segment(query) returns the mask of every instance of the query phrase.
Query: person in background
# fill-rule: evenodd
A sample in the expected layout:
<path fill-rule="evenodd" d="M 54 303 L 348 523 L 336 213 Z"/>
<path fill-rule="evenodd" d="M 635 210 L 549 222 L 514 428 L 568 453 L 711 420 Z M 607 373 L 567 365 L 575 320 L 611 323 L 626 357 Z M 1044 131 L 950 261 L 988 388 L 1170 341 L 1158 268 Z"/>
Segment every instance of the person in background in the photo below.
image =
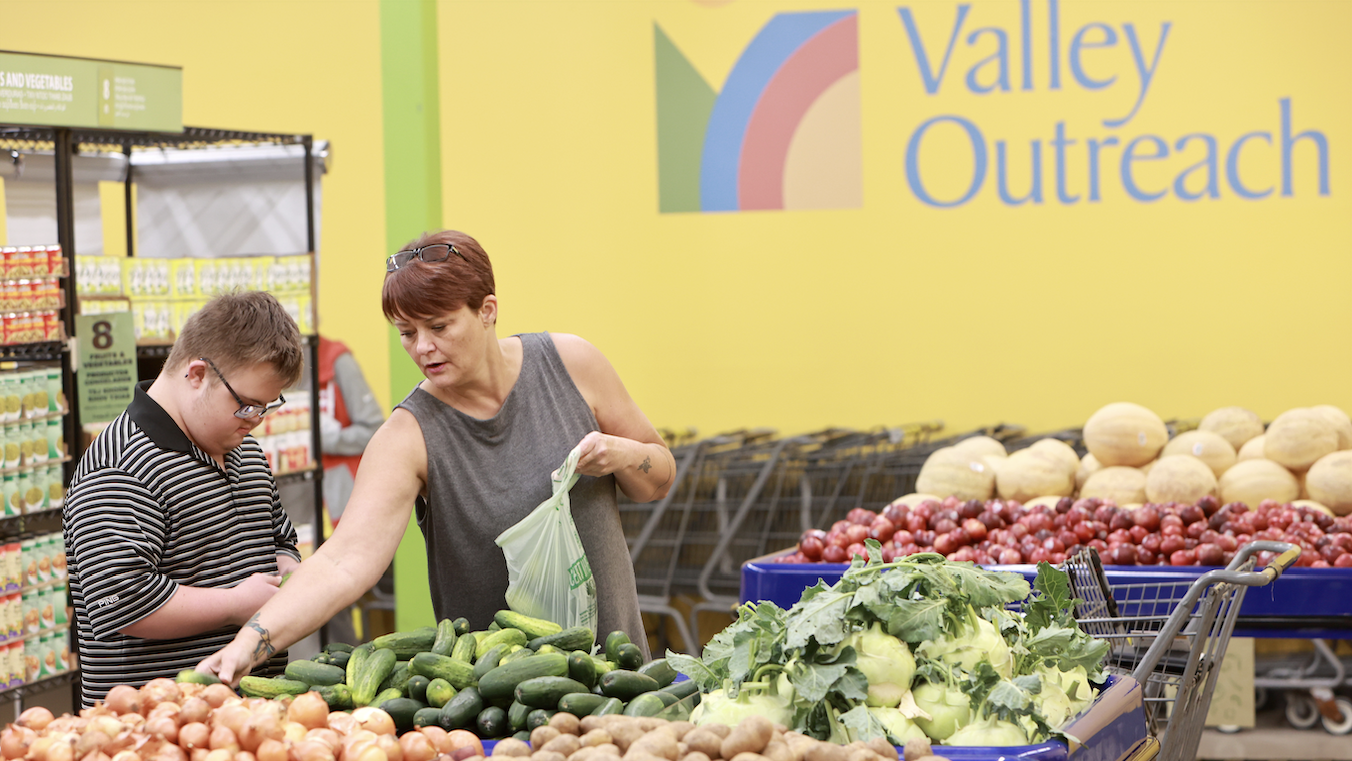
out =
<path fill-rule="evenodd" d="M 422 237 L 388 259 L 381 306 L 425 377 L 374 435 L 361 464 L 352 497 L 334 536 L 297 570 L 284 589 L 241 629 L 232 643 L 197 667 L 230 682 L 314 629 L 369 588 L 394 555 L 414 507 L 425 540 L 433 608 L 437 619 L 467 617 L 473 630 L 487 628 L 497 610 L 506 608 L 507 568 L 494 539 L 551 495 L 550 475 L 577 446 L 579 480 L 570 493 L 573 516 L 597 585 L 597 635 L 621 629 L 647 654 L 632 565 L 619 520 L 616 488 L 638 503 L 661 499 L 670 487 L 676 464 L 663 440 L 628 393 L 613 367 L 595 346 L 574 335 L 546 332 L 497 338 L 498 305 L 491 263 L 479 243 L 465 233 L 445 231 Z"/>
<path fill-rule="evenodd" d="M 352 491 L 361 456 L 366 446 L 385 418 L 354 356 L 345 344 L 320 335 L 318 347 L 318 370 L 324 500 L 330 518 L 335 525 L 339 522 Z M 354 608 L 349 607 L 340 612 L 325 627 L 331 641 L 360 644 L 361 639 L 354 624 Z"/>
<path fill-rule="evenodd" d="M 259 443 L 249 435 L 263 417 L 284 404 L 282 390 L 299 380 L 304 359 L 299 328 L 273 296 L 260 292 L 237 292 L 216 297 L 186 322 L 157 378 L 137 385 L 131 405 L 94 440 L 76 468 L 63 510 L 63 528 L 78 637 L 82 704 L 89 708 L 117 684 L 141 685 L 157 677 L 173 677 L 230 642 L 238 630 L 277 592 L 282 575 L 299 566 L 296 533 L 280 503 L 274 478 Z M 280 651 L 265 663 L 268 675 L 283 673 L 287 660 Z"/>

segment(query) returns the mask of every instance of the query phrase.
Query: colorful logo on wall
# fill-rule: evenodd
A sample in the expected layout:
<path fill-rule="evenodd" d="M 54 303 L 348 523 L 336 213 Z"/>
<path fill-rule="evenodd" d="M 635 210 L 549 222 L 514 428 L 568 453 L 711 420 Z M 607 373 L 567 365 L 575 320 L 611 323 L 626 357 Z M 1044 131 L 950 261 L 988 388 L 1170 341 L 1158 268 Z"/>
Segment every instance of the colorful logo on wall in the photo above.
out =
<path fill-rule="evenodd" d="M 729 73 L 721 92 L 716 92 L 659 26 L 655 26 L 655 42 L 660 212 L 854 208 L 862 207 L 862 155 L 857 22 L 856 11 L 782 13 L 773 17 L 747 46 Z"/>

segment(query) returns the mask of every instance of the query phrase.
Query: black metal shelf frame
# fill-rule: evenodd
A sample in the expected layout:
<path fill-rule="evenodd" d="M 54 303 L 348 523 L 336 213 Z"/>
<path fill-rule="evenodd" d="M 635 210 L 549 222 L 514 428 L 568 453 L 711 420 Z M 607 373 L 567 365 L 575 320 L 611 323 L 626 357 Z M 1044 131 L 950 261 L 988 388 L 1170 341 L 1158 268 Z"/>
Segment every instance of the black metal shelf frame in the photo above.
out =
<path fill-rule="evenodd" d="M 0 158 L 6 152 L 16 160 L 22 153 L 50 153 L 54 156 L 57 236 L 64 254 L 72 264 L 70 275 L 64 278 L 65 305 L 60 312 L 70 334 L 75 336 L 75 317 L 79 300 L 73 262 L 77 254 L 74 217 L 73 157 L 77 154 L 119 152 L 126 156 L 126 223 L 128 256 L 135 256 L 135 234 L 131 194 L 135 171 L 131 158 L 134 150 L 175 149 L 191 150 L 250 145 L 299 145 L 303 147 L 303 175 L 306 203 L 306 236 L 308 252 L 315 252 L 317 239 L 314 212 L 313 139 L 311 135 L 237 131 L 186 126 L 181 133 L 170 133 L 0 124 Z M 69 348 L 62 341 L 0 347 L 0 360 L 37 361 L 60 361 L 69 407 L 65 428 L 73 457 L 78 458 L 75 443 L 81 441 L 77 389 Z M 311 390 L 311 450 L 316 463 L 322 463 L 319 404 L 318 337 L 307 337 L 306 348 Z M 311 481 L 314 495 L 314 548 L 323 542 L 323 513 L 322 466 L 282 477 L 278 482 Z M 24 519 L 37 519 L 40 514 L 0 519 L 0 535 L 31 530 Z M 74 686 L 75 704 L 79 705 L 78 680 L 73 679 L 74 671 L 39 682 L 44 689 L 68 679 Z M 167 356 L 169 347 L 138 347 L 138 357 Z M 31 690 L 27 686 L 0 692 L 0 700 L 20 699 Z M 74 460 L 65 464 L 63 479 L 68 484 L 76 464 Z M 321 627 L 321 646 L 327 644 Z M 51 511 L 58 519 L 61 511 Z"/>

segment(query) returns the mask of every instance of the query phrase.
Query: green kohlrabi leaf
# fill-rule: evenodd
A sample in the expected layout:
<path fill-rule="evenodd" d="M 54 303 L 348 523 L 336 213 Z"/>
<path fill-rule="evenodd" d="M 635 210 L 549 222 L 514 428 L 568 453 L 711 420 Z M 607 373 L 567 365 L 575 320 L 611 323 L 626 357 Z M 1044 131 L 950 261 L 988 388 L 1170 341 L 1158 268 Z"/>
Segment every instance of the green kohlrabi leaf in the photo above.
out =
<path fill-rule="evenodd" d="M 899 600 L 894 603 L 894 610 L 887 623 L 888 633 L 906 642 L 915 643 L 938 639 L 945 635 L 947 620 L 949 616 L 949 599 L 944 598 L 937 599 Z"/>
<path fill-rule="evenodd" d="M 887 735 L 885 729 L 875 716 L 863 705 L 859 705 L 839 715 L 839 720 L 845 727 L 851 741 L 866 741 L 876 738 L 883 738 Z"/>

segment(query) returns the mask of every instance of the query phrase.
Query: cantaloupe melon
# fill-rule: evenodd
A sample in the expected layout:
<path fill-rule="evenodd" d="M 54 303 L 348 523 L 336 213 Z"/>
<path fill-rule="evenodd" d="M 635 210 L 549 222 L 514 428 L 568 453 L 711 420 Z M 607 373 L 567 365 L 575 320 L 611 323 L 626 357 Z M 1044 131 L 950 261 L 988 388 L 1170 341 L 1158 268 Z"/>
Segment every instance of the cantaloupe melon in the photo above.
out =
<path fill-rule="evenodd" d="M 1201 420 L 1197 429 L 1216 433 L 1226 439 L 1236 451 L 1253 438 L 1263 434 L 1264 428 L 1261 418 L 1255 413 L 1242 407 L 1232 406 L 1216 409 L 1209 413 Z"/>
<path fill-rule="evenodd" d="M 1138 467 L 1144 474 L 1148 475 L 1151 470 L 1158 461 L 1159 460 L 1153 460 L 1142 465 Z"/>
<path fill-rule="evenodd" d="M 1118 402 L 1106 406 L 1095 412 L 1084 425 L 1083 434 L 1086 447 L 1104 466 L 1140 466 L 1156 458 L 1168 439 L 1167 429 L 1158 415 L 1143 406 L 1127 402 Z"/>
<path fill-rule="evenodd" d="M 1237 462 L 1252 459 L 1266 459 L 1264 455 L 1265 435 L 1259 435 L 1244 443 L 1237 453 Z"/>
<path fill-rule="evenodd" d="M 1281 503 L 1289 502 L 1298 498 L 1299 490 L 1297 479 L 1289 470 L 1268 459 L 1258 458 L 1239 461 L 1224 474 L 1219 481 L 1222 503 L 1242 502 L 1254 508 L 1265 499 L 1271 499 Z"/>
<path fill-rule="evenodd" d="M 1141 503 L 1146 500 L 1146 475 L 1138 469 L 1124 466 L 1114 466 L 1101 469 L 1089 476 L 1079 493 L 1080 498 L 1098 498 L 1112 501 L 1118 505 Z"/>
<path fill-rule="evenodd" d="M 1333 424 L 1338 435 L 1338 451 L 1352 449 L 1352 419 L 1341 409 L 1332 405 L 1318 405 L 1310 408 L 1310 409 L 1324 416 Z"/>
<path fill-rule="evenodd" d="M 1326 506 L 1339 515 L 1346 515 L 1352 513 L 1352 451 L 1340 451 L 1325 456 L 1315 463 L 1307 473 L 1305 483 L 1310 498 Z"/>
<path fill-rule="evenodd" d="M 1053 510 L 1064 496 L 1048 495 L 1034 498 L 1023 503 L 1026 509 L 1043 508 Z"/>
<path fill-rule="evenodd" d="M 1189 455 L 1197 458 L 1206 464 L 1217 479 L 1237 461 L 1236 451 L 1225 438 L 1214 432 L 1198 430 L 1181 433 L 1169 442 L 1162 451 L 1161 457 L 1172 455 Z"/>
<path fill-rule="evenodd" d="M 1023 502 L 1040 496 L 1071 496 L 1074 488 L 1074 472 L 1066 469 L 1063 463 L 1041 451 L 1030 449 L 1018 450 L 1007 458 L 997 477 L 997 489 L 1001 498 L 1017 500 Z"/>
<path fill-rule="evenodd" d="M 1076 488 L 1077 492 L 1082 489 L 1089 476 L 1101 470 L 1103 467 L 1093 455 L 1092 453 L 1087 453 L 1081 460 L 1076 472 Z"/>
<path fill-rule="evenodd" d="M 1145 487 L 1147 501 L 1158 503 L 1178 502 L 1191 504 L 1215 491 L 1217 484 L 1216 478 L 1210 467 L 1199 459 L 1190 455 L 1168 455 L 1160 458 L 1147 476 Z"/>
<path fill-rule="evenodd" d="M 1297 507 L 1305 507 L 1330 516 L 1337 516 L 1335 512 L 1326 506 L 1313 500 L 1305 499 L 1294 500 L 1291 504 Z"/>
<path fill-rule="evenodd" d="M 998 473 L 1000 469 L 1007 460 L 1007 456 L 1003 455 L 986 454 L 980 456 L 980 460 L 986 465 L 994 477 L 998 477 Z"/>
<path fill-rule="evenodd" d="M 987 436 L 976 436 L 958 441 L 954 446 L 958 450 L 980 458 L 985 455 L 992 455 L 1000 457 L 1007 457 L 1007 452 L 1003 444 L 994 438 Z"/>
<path fill-rule="evenodd" d="M 983 500 L 991 498 L 994 487 L 994 475 L 980 459 L 953 447 L 946 447 L 935 451 L 925 460 L 915 486 L 919 492 L 938 495 L 942 497 L 953 496 L 963 500 Z"/>
<path fill-rule="evenodd" d="M 913 507 L 927 501 L 942 502 L 943 498 L 936 495 L 920 493 L 910 493 L 894 500 L 889 504 L 896 505 L 904 505 L 908 507 Z"/>
<path fill-rule="evenodd" d="M 1029 447 L 1030 450 L 1037 451 L 1045 454 L 1049 457 L 1061 463 L 1068 472 L 1074 474 L 1078 469 L 1081 460 L 1072 447 L 1060 440 L 1048 438 L 1039 440 Z"/>
<path fill-rule="evenodd" d="M 1269 426 L 1265 435 L 1264 450 L 1265 457 L 1291 470 L 1306 470 L 1321 457 L 1338 450 L 1338 434 L 1335 426 L 1326 415 L 1308 408 L 1294 408 L 1279 415 Z"/>

